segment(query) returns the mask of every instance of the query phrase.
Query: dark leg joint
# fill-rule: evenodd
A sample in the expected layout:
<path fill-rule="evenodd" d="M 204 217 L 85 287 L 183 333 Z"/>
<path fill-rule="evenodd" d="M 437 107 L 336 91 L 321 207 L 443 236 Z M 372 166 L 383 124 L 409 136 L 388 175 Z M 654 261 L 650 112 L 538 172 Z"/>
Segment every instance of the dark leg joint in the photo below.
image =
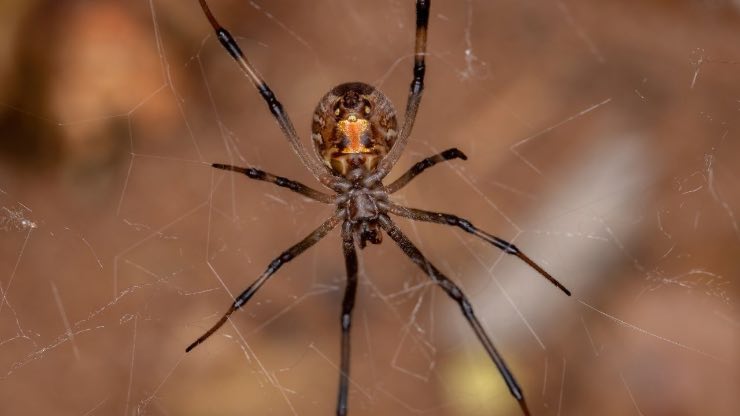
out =
<path fill-rule="evenodd" d="M 264 82 L 257 86 L 259 92 L 263 98 L 264 99 L 269 103 L 277 102 L 275 97 L 274 94 L 268 86 L 267 86 Z"/>
<path fill-rule="evenodd" d="M 223 170 L 231 171 L 245 174 L 247 176 L 252 179 L 265 180 L 267 174 L 263 171 L 258 169 L 252 168 L 242 168 L 230 165 L 218 163 L 211 163 L 212 167 Z"/>
<path fill-rule="evenodd" d="M 351 327 L 351 317 L 350 313 L 343 313 L 341 319 L 341 326 L 342 332 L 349 332 L 349 331 Z"/>
<path fill-rule="evenodd" d="M 441 217 L 446 220 L 447 224 L 453 226 L 457 226 L 461 228 L 467 232 L 472 234 L 476 234 L 477 229 L 467 220 L 450 214 L 451 215 L 445 215 Z"/>
<path fill-rule="evenodd" d="M 416 8 L 417 10 L 416 23 L 417 27 L 427 27 L 428 23 L 430 4 L 430 0 L 418 0 Z"/>
<path fill-rule="evenodd" d="M 449 219 L 448 217 L 448 222 L 450 225 L 454 225 L 458 226 L 466 231 L 470 233 L 474 233 L 475 229 L 470 222 L 466 220 L 456 216 L 450 215 Z"/>
<path fill-rule="evenodd" d="M 267 271 L 271 273 L 273 272 L 279 268 L 285 263 L 291 260 L 294 256 L 292 253 L 288 252 L 283 252 L 280 256 L 272 261 L 268 267 Z"/>
<path fill-rule="evenodd" d="M 461 309 L 463 313 L 466 317 L 471 318 L 475 315 L 474 314 L 472 306 L 468 300 L 468 299 L 463 297 L 459 300 Z"/>
<path fill-rule="evenodd" d="M 417 83 L 422 84 L 425 73 L 425 64 L 422 60 L 421 62 L 416 62 L 413 69 L 414 78 L 414 82 Z M 422 57 L 423 59 L 423 54 Z"/>
<path fill-rule="evenodd" d="M 435 164 L 433 158 L 427 158 L 412 167 L 411 170 L 413 174 L 418 174 Z"/>
<path fill-rule="evenodd" d="M 280 257 L 281 262 L 287 262 L 291 260 L 294 256 L 291 252 L 284 252 Z"/>
<path fill-rule="evenodd" d="M 282 105 L 276 98 L 274 94 L 268 86 L 263 82 L 257 86 L 257 87 L 261 95 L 266 102 L 272 114 L 277 117 L 282 117 L 283 113 Z"/>
<path fill-rule="evenodd" d="M 276 177 L 275 182 L 276 185 L 283 187 L 289 187 L 291 182 L 287 178 L 281 177 Z"/>
<path fill-rule="evenodd" d="M 444 278 L 445 279 L 438 279 L 438 283 L 447 294 L 451 298 L 461 306 L 461 308 L 464 308 L 463 302 L 464 303 L 468 302 L 462 292 L 453 282 L 448 279 Z M 468 307 L 470 308 L 469 302 Z"/>
<path fill-rule="evenodd" d="M 225 28 L 219 28 L 215 31 L 220 42 L 223 46 L 233 58 L 237 60 L 243 56 L 242 52 L 238 45 L 231 35 Z"/>
<path fill-rule="evenodd" d="M 410 89 L 411 94 L 414 95 L 421 93 L 424 88 L 425 64 L 423 60 L 424 59 L 423 55 L 416 57 L 416 61 L 413 69 L 413 73 L 414 77 L 411 84 Z"/>
<path fill-rule="evenodd" d="M 241 308 L 251 297 L 251 295 L 248 297 L 240 297 L 235 300 L 232 307 L 233 310 L 237 310 Z"/>
<path fill-rule="evenodd" d="M 415 79 L 411 84 L 410 91 L 411 95 L 415 95 L 420 94 L 423 90 L 424 86 L 423 85 L 423 80 L 419 79 Z"/>
<path fill-rule="evenodd" d="M 450 148 L 452 149 L 445 150 L 442 154 L 443 158 L 446 160 L 457 158 L 459 158 L 463 160 L 467 160 L 468 159 L 466 155 L 458 149 L 456 148 Z"/>
<path fill-rule="evenodd" d="M 265 179 L 266 175 L 267 174 L 263 171 L 253 168 L 249 168 L 245 170 L 245 175 L 249 177 L 249 178 L 261 180 Z"/>
<path fill-rule="evenodd" d="M 505 253 L 510 254 L 516 254 L 520 253 L 520 250 L 514 245 L 502 239 L 498 238 L 494 236 L 493 239 L 498 247 L 500 247 Z"/>

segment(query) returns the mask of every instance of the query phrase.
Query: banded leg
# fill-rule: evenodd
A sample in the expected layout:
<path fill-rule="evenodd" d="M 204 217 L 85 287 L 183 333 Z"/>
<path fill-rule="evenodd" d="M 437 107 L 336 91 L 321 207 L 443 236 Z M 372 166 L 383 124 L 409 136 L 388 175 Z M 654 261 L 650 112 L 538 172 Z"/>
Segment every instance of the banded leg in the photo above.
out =
<path fill-rule="evenodd" d="M 511 393 L 517 400 L 525 416 L 530 414 L 523 393 L 516 380 L 475 315 L 472 306 L 467 298 L 457 285 L 439 271 L 432 263 L 427 260 L 415 246 L 386 215 L 381 215 L 379 219 L 380 225 L 399 246 L 407 256 L 429 276 L 434 283 L 444 290 L 447 295 L 459 305 L 464 316 L 501 374 Z"/>
<path fill-rule="evenodd" d="M 345 221 L 342 234 L 343 242 L 343 249 L 345 260 L 347 276 L 347 283 L 342 305 L 341 322 L 341 356 L 339 388 L 337 408 L 336 412 L 337 416 L 344 416 L 347 414 L 348 402 L 348 395 L 350 363 L 350 340 L 351 318 L 352 311 L 354 306 L 357 286 L 357 273 L 358 269 L 357 260 L 357 256 L 350 222 Z"/>
<path fill-rule="evenodd" d="M 313 189 L 298 182 L 282 177 L 273 175 L 264 171 L 254 168 L 247 168 L 224 164 L 216 163 L 211 164 L 214 168 L 241 173 L 252 179 L 269 182 L 281 187 L 284 187 L 302 195 L 317 201 L 329 204 L 333 204 L 333 197 Z"/>
<path fill-rule="evenodd" d="M 246 289 L 237 297 L 229 308 L 217 323 L 186 348 L 186 352 L 190 351 L 208 338 L 214 333 L 227 321 L 231 314 L 243 306 L 260 288 L 281 266 L 299 255 L 327 235 L 341 220 L 339 213 L 336 213 L 301 241 L 288 249 L 272 261 L 264 272 Z"/>
<path fill-rule="evenodd" d="M 216 33 L 217 37 L 222 45 L 239 65 L 242 71 L 254 85 L 266 103 L 295 152 L 305 167 L 309 169 L 315 177 L 325 185 L 330 187 L 336 182 L 336 178 L 332 175 L 326 167 L 315 158 L 310 156 L 301 142 L 287 113 L 272 91 L 243 53 L 238 44 L 230 33 L 220 25 L 210 10 L 205 0 L 199 0 L 200 6 Z"/>
<path fill-rule="evenodd" d="M 397 139 L 387 155 L 382 159 L 374 173 L 365 179 L 365 185 L 373 184 L 383 179 L 390 171 L 402 154 L 411 132 L 422 96 L 424 87 L 426 45 L 430 6 L 431 0 L 416 0 L 416 24 L 413 75 L 406 107 L 404 121 Z"/>
<path fill-rule="evenodd" d="M 415 164 L 403 175 L 395 181 L 386 187 L 388 193 L 392 194 L 399 190 L 406 185 L 419 174 L 441 162 L 447 161 L 452 159 L 459 158 L 463 160 L 467 160 L 467 156 L 457 148 L 451 148 L 433 156 L 426 158 Z"/>
<path fill-rule="evenodd" d="M 438 223 L 447 225 L 456 226 L 490 243 L 508 254 L 514 255 L 523 261 L 532 268 L 566 294 L 570 296 L 571 292 L 541 267 L 527 256 L 513 244 L 493 235 L 479 229 L 471 224 L 469 221 L 451 214 L 433 212 L 401 206 L 388 201 L 384 205 L 391 213 L 414 220 Z"/>

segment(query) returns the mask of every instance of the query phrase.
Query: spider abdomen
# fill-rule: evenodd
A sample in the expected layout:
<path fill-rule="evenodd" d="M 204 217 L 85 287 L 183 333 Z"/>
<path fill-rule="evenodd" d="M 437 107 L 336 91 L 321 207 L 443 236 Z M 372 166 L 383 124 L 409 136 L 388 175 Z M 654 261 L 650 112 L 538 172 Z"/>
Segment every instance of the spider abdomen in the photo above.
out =
<path fill-rule="evenodd" d="M 372 172 L 394 143 L 397 135 L 397 124 L 394 107 L 384 94 L 370 85 L 358 82 L 339 84 L 328 92 L 319 102 L 314 112 L 312 127 L 312 137 L 315 148 L 322 161 L 334 172 L 344 177 L 348 177 L 350 173 L 359 169 L 363 172 Z"/>

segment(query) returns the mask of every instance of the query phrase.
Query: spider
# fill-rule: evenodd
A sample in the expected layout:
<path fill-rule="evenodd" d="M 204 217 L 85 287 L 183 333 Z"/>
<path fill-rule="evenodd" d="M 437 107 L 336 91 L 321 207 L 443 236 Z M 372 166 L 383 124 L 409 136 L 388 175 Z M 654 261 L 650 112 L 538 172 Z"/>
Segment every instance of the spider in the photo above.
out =
<path fill-rule="evenodd" d="M 407 102 L 404 121 L 399 130 L 394 108 L 386 96 L 372 86 L 361 82 L 344 83 L 336 86 L 321 98 L 313 114 L 312 139 L 316 153 L 311 155 L 306 151 L 282 105 L 243 53 L 231 34 L 219 24 L 204 0 L 199 0 L 201 8 L 221 43 L 259 92 L 300 161 L 332 194 L 321 192 L 300 183 L 251 167 L 240 167 L 217 163 L 211 164 L 214 168 L 241 173 L 252 179 L 269 182 L 335 208 L 334 214 L 306 237 L 275 258 L 258 278 L 238 296 L 217 323 L 186 348 L 187 353 L 206 340 L 224 324 L 234 312 L 244 306 L 277 270 L 312 246 L 340 224 L 347 279 L 341 310 L 341 355 L 338 396 L 336 415 L 347 416 L 352 312 L 356 296 L 358 267 L 356 245 L 364 249 L 368 242 L 379 245 L 384 231 L 418 267 L 460 307 L 463 315 L 502 376 L 525 416 L 530 414 L 522 390 L 477 318 L 469 300 L 456 284 L 436 268 L 400 230 L 390 218 L 389 214 L 414 220 L 455 226 L 482 239 L 508 254 L 516 256 L 569 296 L 570 291 L 511 243 L 477 228 L 467 220 L 454 215 L 406 207 L 396 203 L 389 197 L 427 169 L 441 162 L 456 159 L 467 160 L 466 155 L 454 147 L 418 162 L 397 180 L 387 185 L 382 182 L 399 159 L 411 133 L 424 89 L 425 59 L 430 0 L 417 0 L 413 77 Z"/>

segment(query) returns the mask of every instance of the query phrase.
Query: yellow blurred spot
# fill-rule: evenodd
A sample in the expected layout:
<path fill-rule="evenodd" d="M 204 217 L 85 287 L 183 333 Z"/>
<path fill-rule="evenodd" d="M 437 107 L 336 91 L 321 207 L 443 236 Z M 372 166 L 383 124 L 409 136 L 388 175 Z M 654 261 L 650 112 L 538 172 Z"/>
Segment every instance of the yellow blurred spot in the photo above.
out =
<path fill-rule="evenodd" d="M 443 368 L 444 378 L 447 382 L 447 388 L 445 392 L 448 396 L 446 401 L 454 404 L 455 408 L 459 409 L 458 414 L 470 416 L 482 415 L 503 414 L 518 408 L 516 401 L 510 394 L 496 367 L 484 352 L 471 354 L 465 350 L 460 350 L 457 355 L 451 358 Z"/>

